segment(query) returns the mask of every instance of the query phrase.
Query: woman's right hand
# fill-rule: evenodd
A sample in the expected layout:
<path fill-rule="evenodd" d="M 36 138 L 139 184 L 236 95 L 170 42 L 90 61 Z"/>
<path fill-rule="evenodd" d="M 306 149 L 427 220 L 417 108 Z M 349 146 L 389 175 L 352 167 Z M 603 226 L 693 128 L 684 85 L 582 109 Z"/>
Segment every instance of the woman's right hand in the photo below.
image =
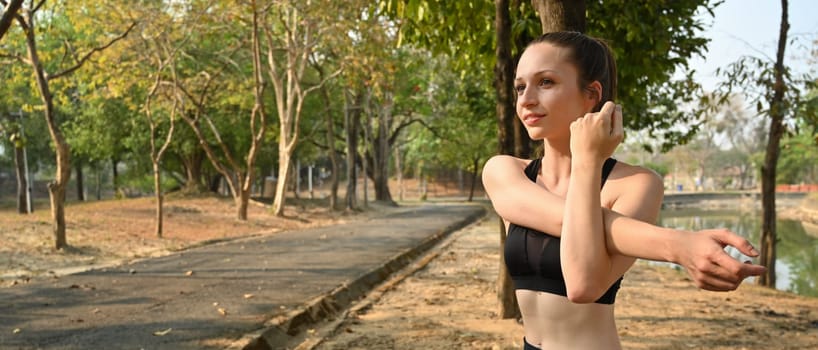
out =
<path fill-rule="evenodd" d="M 619 144 L 624 138 L 623 121 L 621 105 L 617 105 L 610 101 L 607 101 L 598 113 L 589 113 L 571 123 L 570 130 L 571 135 L 570 146 L 573 161 L 582 162 L 590 161 L 595 164 L 605 160 L 611 156 Z"/>

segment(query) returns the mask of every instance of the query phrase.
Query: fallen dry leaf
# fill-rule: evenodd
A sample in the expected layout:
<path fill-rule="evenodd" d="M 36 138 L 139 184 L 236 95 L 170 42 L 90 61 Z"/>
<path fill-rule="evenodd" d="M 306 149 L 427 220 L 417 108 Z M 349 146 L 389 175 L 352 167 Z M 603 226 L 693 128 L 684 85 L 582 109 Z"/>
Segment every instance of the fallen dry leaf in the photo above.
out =
<path fill-rule="evenodd" d="M 217 310 L 222 316 L 226 316 L 227 315 L 227 311 L 223 308 L 218 308 Z"/>
<path fill-rule="evenodd" d="M 17 334 L 21 332 L 21 329 L 19 328 L 15 328 L 12 333 L 15 334 Z"/>
<path fill-rule="evenodd" d="M 249 299 L 255 296 L 252 294 L 247 293 L 249 294 L 245 294 L 242 296 L 246 299 Z"/>
<path fill-rule="evenodd" d="M 172 328 L 168 328 L 168 329 L 160 331 L 157 331 L 152 334 L 155 336 L 162 336 L 166 335 L 172 331 Z"/>
<path fill-rule="evenodd" d="M 189 270 L 185 272 L 185 275 L 187 276 L 191 276 L 195 273 L 191 270 Z"/>

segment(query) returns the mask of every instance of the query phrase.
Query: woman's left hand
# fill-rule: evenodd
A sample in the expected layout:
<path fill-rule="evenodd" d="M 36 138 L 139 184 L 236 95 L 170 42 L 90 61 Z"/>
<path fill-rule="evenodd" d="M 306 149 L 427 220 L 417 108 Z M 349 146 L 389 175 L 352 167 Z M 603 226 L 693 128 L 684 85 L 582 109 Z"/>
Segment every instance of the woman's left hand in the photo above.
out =
<path fill-rule="evenodd" d="M 621 105 L 617 105 L 610 101 L 607 101 L 598 113 L 588 113 L 571 123 L 570 128 L 571 137 L 570 144 L 570 148 L 574 161 L 582 161 L 601 162 L 610 157 L 624 137 L 623 122 Z"/>

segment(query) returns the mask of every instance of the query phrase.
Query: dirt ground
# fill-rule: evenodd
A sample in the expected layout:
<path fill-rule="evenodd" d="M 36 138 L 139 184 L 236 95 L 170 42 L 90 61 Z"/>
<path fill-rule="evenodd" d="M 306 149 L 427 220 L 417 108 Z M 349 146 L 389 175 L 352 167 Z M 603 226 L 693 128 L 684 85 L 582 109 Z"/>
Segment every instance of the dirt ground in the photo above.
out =
<path fill-rule="evenodd" d="M 522 326 L 515 320 L 498 320 L 495 284 L 499 257 L 496 219 L 490 218 L 452 235 L 434 254 L 440 254 L 423 268 L 403 280 L 392 285 L 379 297 L 366 300 L 335 327 L 327 326 L 313 330 L 316 335 L 312 342 L 318 350 L 368 349 L 522 349 Z M 718 293 L 698 290 L 682 271 L 641 261 L 626 275 L 617 298 L 617 323 L 624 349 L 818 349 L 818 299 L 768 289 L 747 283 L 734 292 Z"/>
<path fill-rule="evenodd" d="M 163 238 L 157 238 L 155 231 L 155 201 L 151 198 L 93 201 L 82 203 L 69 203 L 66 208 L 66 236 L 69 247 L 59 251 L 54 249 L 51 219 L 48 203 L 40 204 L 31 215 L 19 215 L 14 208 L 0 209 L 0 287 L 5 287 L 30 280 L 79 271 L 92 267 L 122 263 L 136 259 L 159 256 L 188 247 L 231 238 L 271 234 L 281 231 L 338 223 L 367 213 L 352 215 L 327 210 L 324 201 L 294 200 L 285 208 L 285 218 L 276 218 L 261 204 L 251 204 L 248 209 L 248 221 L 238 221 L 233 199 L 208 196 L 200 197 L 170 197 L 165 200 Z"/>
<path fill-rule="evenodd" d="M 274 218 L 262 205 L 250 205 L 247 221 L 236 221 L 232 200 L 212 197 L 188 198 L 167 198 L 164 239 L 154 235 L 154 201 L 148 198 L 70 204 L 66 209 L 68 249 L 57 251 L 53 249 L 50 214 L 46 204 L 32 215 L 18 215 L 12 208 L 0 210 L 0 287 L 6 288 L 35 279 L 77 271 L 91 267 L 162 255 L 187 247 L 240 236 L 274 234 L 279 231 L 362 219 L 381 209 L 351 215 L 329 212 L 321 202 L 296 201 L 285 209 L 285 218 Z M 325 326 L 311 332 L 318 349 L 522 349 L 522 326 L 515 320 L 497 319 L 495 283 L 499 258 L 496 218 L 490 218 L 455 233 L 431 253 L 438 255 L 423 268 L 406 278 L 385 287 L 383 293 L 374 293 L 334 326 Z M 639 262 L 626 276 L 617 300 L 617 322 L 625 349 L 818 349 L 818 300 L 746 284 L 736 292 L 714 293 L 697 290 L 683 272 Z"/>

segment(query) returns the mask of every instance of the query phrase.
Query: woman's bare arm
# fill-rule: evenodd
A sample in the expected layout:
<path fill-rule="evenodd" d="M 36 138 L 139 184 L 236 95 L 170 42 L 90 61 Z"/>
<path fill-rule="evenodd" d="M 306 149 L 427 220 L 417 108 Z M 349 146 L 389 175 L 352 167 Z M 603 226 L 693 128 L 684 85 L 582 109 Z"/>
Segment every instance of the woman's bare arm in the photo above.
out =
<path fill-rule="evenodd" d="M 747 240 L 727 230 L 719 229 L 690 232 L 660 227 L 628 217 L 606 208 L 602 208 L 603 224 L 606 240 L 606 247 L 610 253 L 651 260 L 672 262 L 684 266 L 698 287 L 708 290 L 722 291 L 735 290 L 744 278 L 764 273 L 765 267 L 742 263 L 729 256 L 723 249 L 726 245 L 734 246 L 745 255 L 754 256 L 758 254 Z M 523 171 L 526 161 L 509 156 L 494 156 L 485 164 L 482 179 L 496 212 L 507 221 L 558 236 L 561 232 L 566 201 L 528 180 Z"/>

